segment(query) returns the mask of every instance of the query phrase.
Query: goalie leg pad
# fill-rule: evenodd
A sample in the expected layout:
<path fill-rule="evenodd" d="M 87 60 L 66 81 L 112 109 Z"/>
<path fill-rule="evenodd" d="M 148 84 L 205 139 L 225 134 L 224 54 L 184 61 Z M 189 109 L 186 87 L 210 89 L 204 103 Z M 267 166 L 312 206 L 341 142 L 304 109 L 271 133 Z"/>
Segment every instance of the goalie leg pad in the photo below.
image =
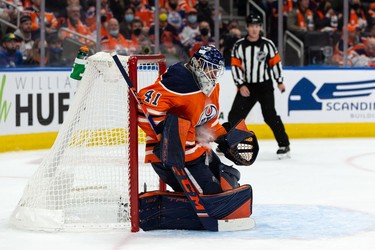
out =
<path fill-rule="evenodd" d="M 147 192 L 139 195 L 139 202 L 140 212 L 139 210 L 140 227 L 145 231 L 161 229 L 171 229 L 194 230 L 204 230 L 199 218 L 186 197 L 184 193 L 153 191 L 155 192 Z"/>
<path fill-rule="evenodd" d="M 140 220 L 140 227 L 145 231 L 161 229 L 203 230 L 204 229 L 196 213 L 189 202 L 189 201 L 183 193 L 165 192 L 153 191 L 140 194 L 139 199 L 140 208 L 139 212 Z M 209 216 L 218 220 L 222 220 L 244 218 L 248 218 L 252 213 L 252 189 L 250 185 L 244 185 L 237 188 L 219 194 L 211 195 L 203 195 L 201 196 Z"/>
<path fill-rule="evenodd" d="M 202 199 L 206 207 L 208 214 L 213 218 L 222 220 L 225 219 L 229 219 L 248 218 L 252 213 L 252 202 L 253 198 L 252 191 L 252 187 L 249 185 L 243 185 L 239 187 L 216 195 L 203 195 Z"/>

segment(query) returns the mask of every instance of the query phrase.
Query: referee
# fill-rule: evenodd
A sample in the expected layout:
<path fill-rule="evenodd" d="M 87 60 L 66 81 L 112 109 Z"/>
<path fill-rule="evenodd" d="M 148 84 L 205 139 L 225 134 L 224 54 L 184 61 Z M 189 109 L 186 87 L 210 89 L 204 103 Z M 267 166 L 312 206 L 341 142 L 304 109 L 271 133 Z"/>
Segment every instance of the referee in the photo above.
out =
<path fill-rule="evenodd" d="M 231 65 L 231 70 L 234 82 L 238 88 L 238 90 L 228 116 L 228 121 L 233 125 L 242 119 L 245 119 L 255 104 L 259 101 L 261 108 L 263 117 L 265 122 L 272 130 L 279 147 L 276 154 L 281 158 L 284 156 L 289 156 L 289 140 L 280 117 L 276 114 L 274 95 L 273 78 L 276 78 L 278 88 L 281 92 L 285 92 L 285 85 L 283 84 L 282 67 L 280 56 L 273 42 L 266 38 L 261 36 L 262 28 L 262 18 L 257 14 L 252 13 L 246 18 L 247 26 L 247 36 L 238 40 L 234 45 L 232 52 Z"/>

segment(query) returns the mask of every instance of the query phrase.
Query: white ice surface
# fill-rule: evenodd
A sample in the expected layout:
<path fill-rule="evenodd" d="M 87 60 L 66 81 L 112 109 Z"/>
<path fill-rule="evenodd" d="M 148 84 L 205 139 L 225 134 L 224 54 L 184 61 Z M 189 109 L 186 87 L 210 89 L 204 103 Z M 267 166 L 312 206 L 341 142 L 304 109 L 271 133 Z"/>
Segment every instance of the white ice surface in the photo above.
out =
<path fill-rule="evenodd" d="M 26 249 L 30 250 L 39 249 L 80 249 L 97 250 L 116 249 L 191 250 L 203 249 L 208 250 L 266 250 L 270 249 L 285 250 L 325 249 L 352 250 L 375 250 L 375 138 L 362 138 L 364 139 L 291 140 L 291 159 L 278 160 L 275 153 L 277 144 L 272 140 L 260 140 L 260 155 L 252 167 L 238 167 L 242 176 L 241 183 L 248 183 L 252 185 L 254 194 L 253 217 L 258 225 L 252 231 L 230 232 L 203 232 L 170 230 L 133 233 L 127 232 L 107 232 L 57 233 L 35 232 L 16 229 L 7 222 L 21 195 L 28 179 L 36 169 L 47 151 L 29 151 L 0 153 L 0 250 Z"/>

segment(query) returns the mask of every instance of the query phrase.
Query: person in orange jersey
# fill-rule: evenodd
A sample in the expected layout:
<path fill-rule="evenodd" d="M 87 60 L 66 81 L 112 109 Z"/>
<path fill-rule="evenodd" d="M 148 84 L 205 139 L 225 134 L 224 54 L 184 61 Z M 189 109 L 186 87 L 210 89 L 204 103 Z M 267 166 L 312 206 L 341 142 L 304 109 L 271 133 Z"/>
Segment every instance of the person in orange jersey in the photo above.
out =
<path fill-rule="evenodd" d="M 117 53 L 127 55 L 131 55 L 130 51 L 135 51 L 137 44 L 134 44 L 132 40 L 125 39 L 123 35 L 119 33 L 120 25 L 119 27 L 119 23 L 116 18 L 111 18 L 108 22 L 107 31 L 107 35 L 103 36 L 101 42 L 101 44 L 102 50 L 109 51 L 117 51 Z"/>
<path fill-rule="evenodd" d="M 62 25 L 62 27 L 68 28 L 69 30 L 80 34 L 85 36 L 89 38 L 91 38 L 91 32 L 88 26 L 83 23 L 80 19 L 81 18 L 80 13 L 80 9 L 82 8 L 78 5 L 69 5 L 67 8 L 67 14 L 68 18 L 66 20 Z M 62 41 L 65 37 L 69 37 L 77 40 L 83 43 L 90 44 L 92 44 L 92 40 L 91 42 L 90 39 L 86 39 L 82 37 L 69 32 L 60 30 L 59 33 L 59 37 Z"/>
<path fill-rule="evenodd" d="M 219 122 L 219 95 L 220 87 L 216 80 L 224 73 L 224 60 L 222 55 L 214 46 L 204 45 L 194 53 L 187 63 L 181 62 L 173 65 L 152 84 L 140 90 L 139 95 L 140 100 L 148 111 L 153 120 L 158 127 L 164 127 L 169 115 L 175 115 L 188 121 L 189 125 L 184 130 L 187 134 L 184 144 L 184 153 L 176 149 L 173 155 L 184 155 L 183 159 L 185 168 L 190 172 L 189 176 L 201 194 L 217 194 L 225 190 L 239 187 L 238 181 L 240 177 L 238 170 L 222 163 L 217 155 L 211 150 L 209 143 L 227 134 L 226 129 Z M 158 143 L 162 141 L 156 133 L 140 109 L 138 113 L 138 119 L 139 125 L 146 134 L 146 149 L 145 162 L 150 163 L 160 178 L 176 192 L 181 192 L 182 190 L 170 167 L 164 164 L 160 155 L 156 153 Z"/>
<path fill-rule="evenodd" d="M 236 124 L 240 119 L 245 119 L 256 103 L 259 102 L 261 107 L 263 117 L 266 124 L 270 127 L 273 132 L 279 148 L 277 151 L 279 158 L 289 155 L 290 148 L 289 146 L 290 142 L 282 121 L 275 109 L 274 90 L 273 81 L 276 80 L 278 89 L 282 92 L 286 91 L 282 74 L 282 68 L 281 59 L 276 47 L 272 41 L 266 38 L 261 36 L 262 26 L 263 21 L 259 14 L 252 13 L 246 18 L 247 26 L 247 36 L 238 40 L 234 45 L 232 52 L 231 69 L 234 82 L 238 89 L 237 93 L 228 116 L 228 121 L 232 124 Z"/>
<path fill-rule="evenodd" d="M 34 32 L 39 31 L 40 27 L 41 12 L 40 11 L 41 0 L 32 0 L 32 4 L 33 3 L 31 7 L 26 9 L 24 12 L 25 15 L 29 15 L 31 17 L 32 25 L 32 31 Z M 46 11 L 44 14 L 45 28 L 46 33 L 49 34 L 53 33 L 58 31 L 57 30 L 59 25 L 58 21 L 55 16 L 54 13 Z"/>

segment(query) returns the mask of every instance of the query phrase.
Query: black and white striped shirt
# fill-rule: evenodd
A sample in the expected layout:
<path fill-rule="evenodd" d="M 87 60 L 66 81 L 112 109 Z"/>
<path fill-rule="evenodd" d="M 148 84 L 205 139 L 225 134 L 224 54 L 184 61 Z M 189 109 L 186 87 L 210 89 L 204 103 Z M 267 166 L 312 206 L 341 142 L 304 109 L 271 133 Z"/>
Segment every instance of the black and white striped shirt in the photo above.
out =
<path fill-rule="evenodd" d="M 260 83 L 271 80 L 273 76 L 279 84 L 283 82 L 282 75 L 282 63 L 276 47 L 272 41 L 264 37 L 260 37 L 257 42 L 250 42 L 248 39 L 244 38 L 239 39 L 235 44 L 232 52 L 231 69 L 234 82 L 238 87 L 245 83 L 251 84 L 254 83 Z"/>

